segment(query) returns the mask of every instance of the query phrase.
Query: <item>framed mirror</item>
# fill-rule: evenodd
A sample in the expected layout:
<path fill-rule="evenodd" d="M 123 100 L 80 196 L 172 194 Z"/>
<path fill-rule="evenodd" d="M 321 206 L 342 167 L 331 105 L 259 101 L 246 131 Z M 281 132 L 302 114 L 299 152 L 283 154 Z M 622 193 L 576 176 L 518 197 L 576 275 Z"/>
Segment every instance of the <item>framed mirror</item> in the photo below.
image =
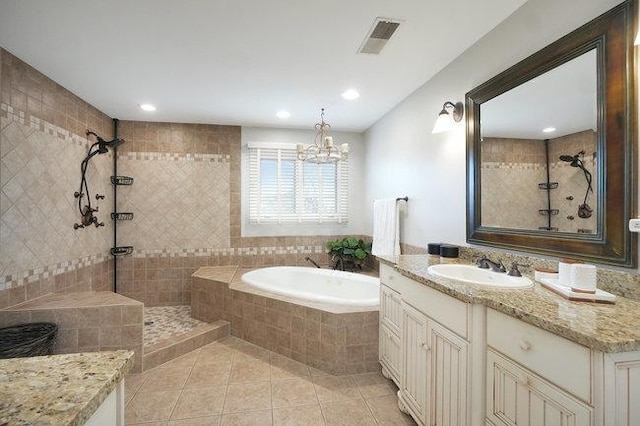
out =
<path fill-rule="evenodd" d="M 466 96 L 467 118 L 467 242 L 563 257 L 571 257 L 599 263 L 630 267 L 637 266 L 636 237 L 627 228 L 628 220 L 635 215 L 635 133 L 636 129 L 634 71 L 633 23 L 635 1 L 628 0 L 469 92 Z"/>

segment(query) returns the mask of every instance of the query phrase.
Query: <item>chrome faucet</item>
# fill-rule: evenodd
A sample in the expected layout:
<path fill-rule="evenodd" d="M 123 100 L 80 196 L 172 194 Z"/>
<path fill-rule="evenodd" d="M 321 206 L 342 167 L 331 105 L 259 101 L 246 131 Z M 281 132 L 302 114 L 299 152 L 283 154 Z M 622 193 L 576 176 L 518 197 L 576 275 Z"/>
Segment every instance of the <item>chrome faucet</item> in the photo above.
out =
<path fill-rule="evenodd" d="M 476 264 L 479 268 L 486 269 L 492 268 L 490 269 L 494 272 L 498 272 L 502 273 L 506 272 L 506 268 L 502 262 L 502 261 L 495 262 L 491 260 L 484 255 L 476 261 Z"/>
<path fill-rule="evenodd" d="M 313 264 L 315 267 L 320 268 L 321 268 L 314 260 L 309 257 L 306 257 L 305 260 Z"/>

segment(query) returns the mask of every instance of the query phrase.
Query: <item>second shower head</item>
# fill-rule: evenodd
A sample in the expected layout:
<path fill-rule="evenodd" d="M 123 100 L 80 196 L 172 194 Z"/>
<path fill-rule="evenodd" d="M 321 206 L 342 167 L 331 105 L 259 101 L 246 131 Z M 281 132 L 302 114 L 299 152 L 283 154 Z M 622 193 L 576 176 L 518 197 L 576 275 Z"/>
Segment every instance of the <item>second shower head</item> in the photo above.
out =
<path fill-rule="evenodd" d="M 87 131 L 87 135 L 91 135 L 95 136 L 97 141 L 98 147 L 98 153 L 102 154 L 108 152 L 108 148 L 114 148 L 119 146 L 123 144 L 125 140 L 118 138 L 116 138 L 110 141 L 106 141 L 101 137 L 95 133 L 91 131 Z"/>

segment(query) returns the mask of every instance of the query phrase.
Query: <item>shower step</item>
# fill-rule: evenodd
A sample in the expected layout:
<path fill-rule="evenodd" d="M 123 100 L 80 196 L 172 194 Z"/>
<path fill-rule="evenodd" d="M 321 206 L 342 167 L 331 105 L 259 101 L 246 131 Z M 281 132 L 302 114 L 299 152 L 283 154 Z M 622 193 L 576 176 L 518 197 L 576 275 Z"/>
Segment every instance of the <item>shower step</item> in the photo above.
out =
<path fill-rule="evenodd" d="M 228 321 L 218 320 L 218 321 L 202 326 L 196 328 L 188 332 L 174 336 L 150 346 L 143 348 L 143 371 L 146 371 L 157 366 L 165 363 L 203 346 L 226 337 L 230 336 L 230 325 Z"/>

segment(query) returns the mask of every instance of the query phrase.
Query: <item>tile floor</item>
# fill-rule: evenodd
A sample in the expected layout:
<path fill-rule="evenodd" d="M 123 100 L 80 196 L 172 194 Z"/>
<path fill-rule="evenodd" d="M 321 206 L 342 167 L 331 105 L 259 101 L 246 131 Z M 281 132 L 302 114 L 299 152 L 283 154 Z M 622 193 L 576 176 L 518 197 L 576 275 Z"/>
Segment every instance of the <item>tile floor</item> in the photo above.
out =
<path fill-rule="evenodd" d="M 212 425 L 397 425 L 414 425 L 413 419 L 398 410 L 395 395 L 397 387 L 378 373 L 371 373 L 343 376 L 333 376 L 234 337 L 230 337 L 195 350 L 181 357 L 141 374 L 129 375 L 125 378 L 126 400 L 126 425 L 183 425 L 187 426 Z"/>
<path fill-rule="evenodd" d="M 191 306 L 179 306 L 144 307 L 144 319 L 145 323 L 144 330 L 144 347 L 150 347 L 164 340 L 169 339 L 175 336 L 189 332 L 199 327 L 208 325 L 208 323 L 200 321 L 191 317 Z M 148 326 L 146 322 L 154 322 Z"/>

